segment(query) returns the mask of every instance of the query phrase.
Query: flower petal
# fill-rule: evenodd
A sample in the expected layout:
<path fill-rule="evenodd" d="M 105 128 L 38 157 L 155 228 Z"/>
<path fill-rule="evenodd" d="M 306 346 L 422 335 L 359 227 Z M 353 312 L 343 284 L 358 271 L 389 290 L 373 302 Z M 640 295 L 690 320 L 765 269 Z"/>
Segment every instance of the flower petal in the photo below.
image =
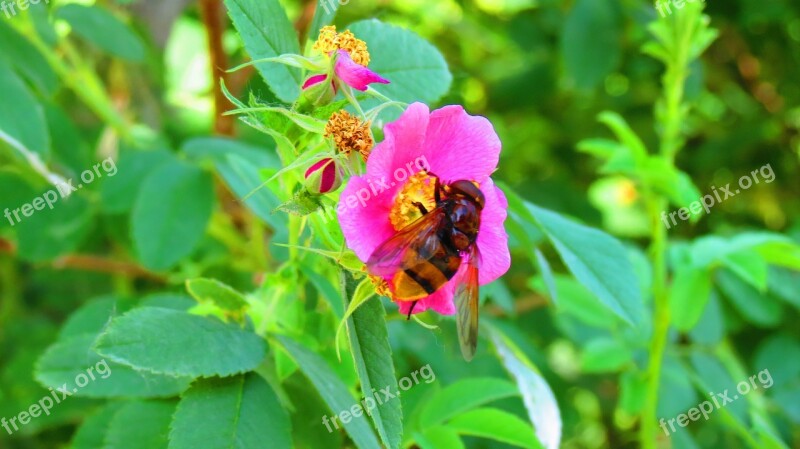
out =
<path fill-rule="evenodd" d="M 481 223 L 477 240 L 478 248 L 480 252 L 479 279 L 479 285 L 485 285 L 499 278 L 509 270 L 511 261 L 508 243 L 508 235 L 504 226 L 507 215 L 508 204 L 505 196 L 501 190 L 495 186 L 491 178 L 480 185 L 486 201 L 485 206 L 481 213 Z"/>
<path fill-rule="evenodd" d="M 431 113 L 425 141 L 426 155 L 431 167 L 431 172 L 438 176 L 446 183 L 464 179 L 475 181 L 482 184 L 497 168 L 501 147 L 501 143 L 491 123 L 483 116 L 469 116 L 461 106 L 446 106 Z"/>
<path fill-rule="evenodd" d="M 354 251 L 361 261 L 366 262 L 377 247 L 394 235 L 395 231 L 389 220 L 389 212 L 392 206 L 392 195 L 373 194 L 373 190 L 365 177 L 355 176 L 350 179 L 341 196 L 337 210 L 340 225 L 348 247 Z"/>
<path fill-rule="evenodd" d="M 334 70 L 339 79 L 351 87 L 360 91 L 366 91 L 369 84 L 376 83 L 388 84 L 390 81 L 381 77 L 376 73 L 363 66 L 356 63 L 352 60 L 348 52 L 340 49 L 335 63 Z"/>
<path fill-rule="evenodd" d="M 377 180 L 384 178 L 389 182 L 394 182 L 395 171 L 401 168 L 405 169 L 409 163 L 414 164 L 424 153 L 425 136 L 430 114 L 427 106 L 421 103 L 412 103 L 396 121 L 388 124 L 384 127 L 384 140 L 373 149 L 367 163 L 367 174 Z M 395 193 L 401 186 L 396 185 Z"/>
<path fill-rule="evenodd" d="M 324 74 L 323 74 L 312 76 L 306 80 L 302 87 L 304 90 L 312 86 L 322 82 L 326 80 L 328 75 Z"/>

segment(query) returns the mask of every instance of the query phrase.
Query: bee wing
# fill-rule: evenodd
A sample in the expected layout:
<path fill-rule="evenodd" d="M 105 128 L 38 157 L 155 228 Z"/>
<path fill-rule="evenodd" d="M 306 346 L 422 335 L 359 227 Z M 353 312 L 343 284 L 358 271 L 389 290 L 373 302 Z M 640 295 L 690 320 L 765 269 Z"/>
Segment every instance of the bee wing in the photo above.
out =
<path fill-rule="evenodd" d="M 437 208 L 422 217 L 404 228 L 400 232 L 383 243 L 374 251 L 367 262 L 369 273 L 386 278 L 390 278 L 396 273 L 430 258 L 433 252 L 441 246 L 437 233 L 445 216 L 444 209 Z M 415 251 L 407 251 L 412 247 Z"/>
<path fill-rule="evenodd" d="M 457 287 L 454 297 L 457 310 L 457 327 L 461 351 L 464 359 L 468 361 L 472 360 L 477 346 L 479 313 L 478 309 L 479 303 L 479 255 L 477 247 L 473 244 L 469 254 L 469 260 L 465 271 Z"/>

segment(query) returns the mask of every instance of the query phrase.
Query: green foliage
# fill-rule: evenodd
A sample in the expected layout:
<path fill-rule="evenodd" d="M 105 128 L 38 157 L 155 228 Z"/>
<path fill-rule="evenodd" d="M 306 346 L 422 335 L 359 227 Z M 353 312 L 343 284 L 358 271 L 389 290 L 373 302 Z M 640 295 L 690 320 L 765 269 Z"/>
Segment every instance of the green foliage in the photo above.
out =
<path fill-rule="evenodd" d="M 800 307 L 800 245 L 798 171 L 800 9 L 790 2 L 685 2 L 662 17 L 663 2 L 537 2 L 533 0 L 456 2 L 240 0 L 181 2 L 37 2 L 0 21 L 0 212 L 0 237 L 0 417 L 21 426 L 0 434 L 0 449 L 345 448 L 434 449 L 527 448 L 788 448 L 797 446 L 800 417 L 800 341 L 795 324 Z M 386 140 L 386 125 L 416 100 L 434 109 L 453 103 L 490 120 L 503 144 L 499 169 L 492 176 L 508 204 L 506 227 L 513 261 L 509 273 L 480 289 L 479 349 L 470 365 L 460 359 L 454 319 L 430 311 L 405 319 L 368 274 L 339 227 L 341 192 L 313 196 L 303 189 L 305 169 L 324 157 L 335 158 L 350 178 L 386 161 L 338 151 L 325 126 L 342 109 L 365 121 L 376 143 Z M 360 92 L 348 86 L 313 44 L 323 26 L 331 24 L 367 42 L 370 70 L 391 81 Z M 725 390 L 739 399 L 663 436 L 659 420 L 676 419 Z M 738 194 L 671 226 L 668 215 L 728 186 Z M 65 387 L 69 397 L 23 426 L 19 415 Z M 320 97 L 302 96 L 304 80 L 321 73 L 333 78 Z M 57 195 L 53 206 L 25 215 L 42 195 Z M 56 186 L 68 181 L 81 188 L 63 197 Z M 749 189 L 738 184 L 744 175 L 756 180 Z"/>

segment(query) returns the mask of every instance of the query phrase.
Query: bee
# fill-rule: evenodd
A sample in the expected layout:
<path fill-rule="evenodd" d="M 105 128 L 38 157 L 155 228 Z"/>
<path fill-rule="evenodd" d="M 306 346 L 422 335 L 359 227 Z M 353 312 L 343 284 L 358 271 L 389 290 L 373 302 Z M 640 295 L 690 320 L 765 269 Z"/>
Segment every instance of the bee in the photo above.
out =
<path fill-rule="evenodd" d="M 422 203 L 414 203 L 423 216 L 405 227 L 378 247 L 368 259 L 367 268 L 373 274 L 389 279 L 395 299 L 403 301 L 414 301 L 409 311 L 409 319 L 417 301 L 437 291 L 453 278 L 466 263 L 464 271 L 456 288 L 454 299 L 457 309 L 457 326 L 461 351 L 467 362 L 475 355 L 478 334 L 479 264 L 480 255 L 476 244 L 485 197 L 476 183 L 466 180 L 460 180 L 447 184 L 442 184 L 439 178 L 432 174 L 435 180 L 435 209 L 428 211 Z"/>

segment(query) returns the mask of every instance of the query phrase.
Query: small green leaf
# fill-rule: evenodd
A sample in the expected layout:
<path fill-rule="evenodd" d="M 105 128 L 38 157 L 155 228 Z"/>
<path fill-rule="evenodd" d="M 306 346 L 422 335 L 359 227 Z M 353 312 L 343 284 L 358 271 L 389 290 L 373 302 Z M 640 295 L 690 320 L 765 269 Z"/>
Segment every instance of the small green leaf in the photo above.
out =
<path fill-rule="evenodd" d="M 315 212 L 321 208 L 322 204 L 318 198 L 314 195 L 305 190 L 302 190 L 297 193 L 288 201 L 280 205 L 276 209 L 276 211 L 282 211 L 294 215 L 301 216 L 305 216 Z"/>
<path fill-rule="evenodd" d="M 100 200 L 103 210 L 108 213 L 117 214 L 129 212 L 133 207 L 137 196 L 142 185 L 148 174 L 154 171 L 166 162 L 175 160 L 174 155 L 165 149 L 155 149 L 147 151 L 133 150 L 122 151 L 116 165 L 122 169 L 114 176 L 105 178 L 102 183 Z"/>
<path fill-rule="evenodd" d="M 426 428 L 435 426 L 446 421 L 454 416 L 500 399 L 519 395 L 519 392 L 514 384 L 502 379 L 486 377 L 488 378 L 472 378 L 460 380 L 435 393 L 420 412 L 419 422 Z"/>
<path fill-rule="evenodd" d="M 149 307 L 136 309 L 112 321 L 105 333 L 98 339 L 95 348 L 101 356 L 137 369 L 177 376 L 208 377 L 213 376 L 228 376 L 253 370 L 261 364 L 266 352 L 266 342 L 256 334 L 231 325 L 225 324 L 215 318 L 198 316 L 175 310 Z"/>
<path fill-rule="evenodd" d="M 765 292 L 767 288 L 768 265 L 765 259 L 756 250 L 745 250 L 725 256 L 722 260 L 724 265 L 743 280 L 760 292 Z"/>
<path fill-rule="evenodd" d="M 224 310 L 232 312 L 241 313 L 249 305 L 243 295 L 231 287 L 215 279 L 199 278 L 186 280 L 186 286 L 187 290 L 193 298 L 202 304 L 210 303 Z"/>
<path fill-rule="evenodd" d="M 543 447 L 538 441 L 530 425 L 515 415 L 498 409 L 490 408 L 480 408 L 465 413 L 454 418 L 448 423 L 448 427 L 463 435 L 476 436 L 528 449 L 542 449 Z"/>
<path fill-rule="evenodd" d="M 174 416 L 171 428 L 169 449 L 247 449 L 261 447 L 268 441 L 268 447 L 272 449 L 292 449 L 291 426 L 288 414 L 275 393 L 265 380 L 255 373 L 223 379 L 214 378 L 197 381 L 190 389 L 183 394 Z"/>
<path fill-rule="evenodd" d="M 145 54 L 145 47 L 138 35 L 133 32 L 129 27 L 103 8 L 71 3 L 59 8 L 55 13 L 55 17 L 66 21 L 70 24 L 73 32 L 97 47 L 111 54 L 130 61 L 137 62 L 143 61 Z"/>
<path fill-rule="evenodd" d="M 445 426 L 434 426 L 414 435 L 415 442 L 419 445 L 420 449 L 466 449 L 459 436 L 457 431 Z"/>

